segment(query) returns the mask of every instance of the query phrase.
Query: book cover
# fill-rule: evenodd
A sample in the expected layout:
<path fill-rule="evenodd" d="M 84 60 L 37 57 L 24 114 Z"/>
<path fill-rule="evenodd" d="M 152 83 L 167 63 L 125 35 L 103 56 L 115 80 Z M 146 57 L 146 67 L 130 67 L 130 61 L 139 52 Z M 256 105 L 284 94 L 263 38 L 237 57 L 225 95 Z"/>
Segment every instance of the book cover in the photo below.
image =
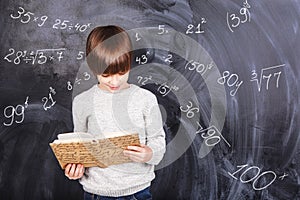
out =
<path fill-rule="evenodd" d="M 96 137 L 88 133 L 75 132 L 77 133 L 69 133 L 59 134 L 58 139 L 49 144 L 53 151 L 62 169 L 65 169 L 66 165 L 70 163 L 79 163 L 84 165 L 84 167 L 90 167 L 97 166 L 103 168 L 113 165 L 125 163 L 132 162 L 129 158 L 123 155 L 123 151 L 129 146 L 140 146 L 139 137 L 137 133 L 131 134 L 118 134 L 120 133 L 106 134 L 110 136 L 104 138 L 100 137 Z"/>

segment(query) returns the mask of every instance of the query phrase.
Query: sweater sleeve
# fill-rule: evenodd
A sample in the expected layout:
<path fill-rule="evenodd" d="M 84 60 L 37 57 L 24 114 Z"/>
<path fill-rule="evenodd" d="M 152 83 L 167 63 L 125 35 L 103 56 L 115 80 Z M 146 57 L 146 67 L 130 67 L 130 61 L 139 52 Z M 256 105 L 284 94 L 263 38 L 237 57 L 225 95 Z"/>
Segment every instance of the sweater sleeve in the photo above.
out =
<path fill-rule="evenodd" d="M 76 97 L 75 97 L 72 104 L 72 112 L 74 128 L 74 132 L 87 132 L 87 123 L 85 118 L 83 114 L 83 107 L 80 101 L 80 98 Z"/>
<path fill-rule="evenodd" d="M 146 145 L 150 147 L 153 151 L 153 155 L 151 159 L 147 162 L 148 164 L 157 165 L 162 159 L 165 152 L 166 146 L 165 137 L 165 133 L 163 127 L 161 114 L 156 97 L 151 93 L 152 94 L 148 97 L 147 95 L 147 100 L 146 111 L 144 115 L 145 119 L 146 141 Z"/>

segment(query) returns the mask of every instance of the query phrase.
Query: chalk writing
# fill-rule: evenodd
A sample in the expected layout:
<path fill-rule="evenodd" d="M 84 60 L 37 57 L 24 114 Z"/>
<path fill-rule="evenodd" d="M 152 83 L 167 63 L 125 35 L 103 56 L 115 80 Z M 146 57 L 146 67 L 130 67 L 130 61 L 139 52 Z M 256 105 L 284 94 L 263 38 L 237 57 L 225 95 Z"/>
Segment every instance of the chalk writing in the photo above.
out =
<path fill-rule="evenodd" d="M 285 173 L 284 173 L 283 175 L 278 178 L 282 180 L 287 176 L 289 175 Z"/>
<path fill-rule="evenodd" d="M 152 76 L 145 77 L 139 76 L 136 78 L 138 79 L 138 83 L 142 85 L 146 85 L 146 82 L 149 82 L 147 81 L 152 80 Z"/>
<path fill-rule="evenodd" d="M 159 25 L 158 28 L 159 32 L 157 34 L 161 35 L 164 34 L 168 34 L 169 32 L 165 27 L 165 25 Z"/>
<path fill-rule="evenodd" d="M 240 178 L 239 178 L 242 183 L 247 183 L 252 182 L 252 188 L 255 190 L 262 190 L 266 188 L 272 184 L 276 179 L 277 176 L 275 172 L 271 171 L 266 171 L 262 173 L 260 173 L 261 171 L 259 167 L 255 166 L 250 166 L 252 167 L 248 167 L 240 176 Z M 239 179 L 234 175 L 241 171 L 249 165 L 247 164 L 244 165 L 241 165 L 237 166 L 238 170 L 233 173 L 228 172 L 229 175 L 233 178 L 237 180 Z M 268 174 L 268 177 L 273 176 L 273 179 L 269 181 L 268 185 L 267 182 L 266 178 Z M 259 180 L 261 177 L 262 179 L 264 175 L 264 181 L 259 182 Z M 260 186 L 257 186 L 257 183 L 260 183 Z M 249 172 L 252 171 L 252 173 L 246 173 Z M 249 177 L 254 176 L 251 178 Z M 265 184 L 264 186 L 262 185 Z"/>
<path fill-rule="evenodd" d="M 28 103 L 29 97 L 27 96 L 24 104 L 25 106 L 26 109 L 28 107 Z"/>
<path fill-rule="evenodd" d="M 279 86 L 279 80 L 281 76 L 282 70 L 281 72 L 279 68 L 285 66 L 285 64 L 281 64 L 283 65 L 278 65 L 265 68 L 261 69 L 260 76 L 258 80 L 258 75 L 255 70 L 252 70 L 252 76 L 250 81 L 254 81 L 257 83 L 258 91 L 260 92 L 262 88 L 263 80 L 266 80 L 265 85 L 266 90 L 270 89 L 269 88 L 270 81 L 275 79 L 276 84 L 276 88 L 280 87 Z M 272 72 L 272 70 L 274 70 L 277 72 Z M 272 78 L 272 74 L 273 76 L 275 78 Z M 269 72 L 268 74 L 265 72 Z"/>
<path fill-rule="evenodd" d="M 55 90 L 51 87 L 48 89 L 50 90 L 48 94 L 48 97 L 44 97 L 42 98 L 42 102 L 44 102 L 43 107 L 45 111 L 46 111 L 55 105 L 56 101 L 53 100 L 52 94 L 54 95 L 56 94 Z M 49 104 L 50 102 L 50 106 Z M 48 103 L 48 107 L 47 105 Z"/>
<path fill-rule="evenodd" d="M 79 51 L 76 58 L 78 60 L 82 60 L 84 57 L 84 51 Z"/>
<path fill-rule="evenodd" d="M 173 85 L 169 83 L 165 82 L 161 84 L 162 83 L 158 83 L 153 81 L 156 85 L 158 85 L 157 91 L 164 97 L 170 93 L 172 91 L 177 91 L 180 89 L 175 85 Z M 138 83 L 138 84 L 143 85 L 145 85 L 149 83 L 149 81 L 152 81 L 152 77 L 151 75 L 149 76 L 144 76 L 146 77 L 140 76 L 137 77 Z"/>
<path fill-rule="evenodd" d="M 240 86 L 242 85 L 243 81 L 238 82 L 239 78 L 237 74 L 232 74 L 228 71 L 224 71 L 223 74 L 223 76 L 217 79 L 217 82 L 222 85 L 226 84 L 227 86 L 231 88 L 233 87 L 234 89 L 230 91 L 230 95 L 234 97 L 237 92 Z"/>
<path fill-rule="evenodd" d="M 66 49 L 65 48 L 51 49 L 41 49 L 34 51 L 29 51 L 31 52 L 24 50 L 26 51 L 17 51 L 16 53 L 15 49 L 11 48 L 9 50 L 10 54 L 9 52 L 4 58 L 7 62 L 12 62 L 17 65 L 21 63 L 21 61 L 26 62 L 26 63 L 31 62 L 32 65 L 36 64 L 36 63 L 40 65 L 45 64 L 48 60 L 51 61 L 57 59 L 59 63 L 61 61 L 63 57 L 63 53 Z"/>
<path fill-rule="evenodd" d="M 22 123 L 24 120 L 24 112 L 25 110 L 28 106 L 28 101 L 29 97 L 27 96 L 25 101 L 24 106 L 20 104 L 14 107 L 15 106 L 7 106 L 4 110 L 4 116 L 8 119 L 10 119 L 10 122 L 8 123 L 4 122 L 3 124 L 6 126 L 11 126 L 14 122 L 17 123 Z M 14 118 L 16 117 L 14 116 L 19 117 L 19 120 Z"/>
<path fill-rule="evenodd" d="M 147 63 L 148 61 L 148 57 L 146 56 L 151 54 L 149 53 L 151 52 L 147 51 L 146 54 L 140 55 L 142 56 L 137 56 L 136 59 L 136 63 L 137 63 L 142 65 Z"/>
<path fill-rule="evenodd" d="M 90 80 L 91 76 L 88 72 L 84 72 L 82 77 L 81 78 L 77 77 L 76 76 L 74 84 L 80 85 L 81 81 L 86 81 Z M 67 81 L 67 90 L 71 91 L 73 88 L 73 86 L 71 82 L 69 81 Z"/>
<path fill-rule="evenodd" d="M 52 87 L 49 87 L 50 92 L 54 95 L 56 94 L 55 88 L 54 90 Z"/>
<path fill-rule="evenodd" d="M 65 30 L 63 29 L 70 30 L 75 29 L 76 31 L 83 32 L 85 31 L 90 27 L 91 23 L 85 24 L 73 23 L 68 20 L 66 20 L 56 19 L 55 22 L 52 27 L 54 29 Z"/>
<path fill-rule="evenodd" d="M 213 63 L 208 64 L 206 65 L 193 60 L 189 60 L 185 66 L 185 69 L 189 69 L 187 70 L 192 71 L 197 70 L 195 71 L 203 76 L 206 72 L 208 70 L 212 69 L 213 65 Z"/>
<path fill-rule="evenodd" d="M 158 87 L 157 91 L 161 94 L 162 94 L 163 97 L 169 94 L 169 92 L 173 90 L 174 91 L 178 91 L 179 88 L 175 85 L 171 86 L 173 85 L 167 84 L 167 82 L 166 82 L 162 84 Z"/>
<path fill-rule="evenodd" d="M 11 12 L 10 17 L 15 20 L 20 20 L 20 22 L 24 24 L 28 24 L 30 22 L 35 22 L 40 27 L 44 25 L 48 18 L 49 17 L 45 15 L 40 17 L 41 16 L 36 16 L 35 13 L 28 11 L 27 11 L 22 7 L 18 7 L 17 13 L 12 13 Z M 91 23 L 84 24 L 80 24 L 75 22 L 71 22 L 70 20 L 65 19 L 61 19 L 57 18 L 52 26 L 53 29 L 62 30 L 73 30 L 77 31 L 82 32 L 86 31 L 91 25 Z"/>
<path fill-rule="evenodd" d="M 67 81 L 67 88 L 70 92 L 73 88 L 73 87 L 70 81 Z"/>
<path fill-rule="evenodd" d="M 137 33 L 135 34 L 136 40 L 137 41 L 141 40 L 141 36 L 140 38 L 139 33 Z"/>
<path fill-rule="evenodd" d="M 195 112 L 197 113 L 199 112 L 199 108 L 197 107 L 193 107 L 193 103 L 191 101 L 187 101 L 190 103 L 187 105 L 186 104 L 186 109 L 183 108 L 183 106 L 180 106 L 180 110 L 185 113 L 186 113 L 187 118 L 191 118 L 194 117 Z"/>
<path fill-rule="evenodd" d="M 24 24 L 26 24 L 30 22 L 31 21 L 36 22 L 39 27 L 43 26 L 45 22 L 46 22 L 48 18 L 47 16 L 35 17 L 34 16 L 35 14 L 29 11 L 27 11 L 22 7 L 18 7 L 17 14 L 14 13 L 10 14 L 10 17 L 15 20 L 21 19 L 20 20 L 20 22 Z"/>
<path fill-rule="evenodd" d="M 201 22 L 197 24 L 199 25 L 195 26 L 193 24 L 189 24 L 186 31 L 186 34 L 190 34 L 197 33 L 195 34 L 204 33 L 204 30 L 202 29 L 202 25 L 207 23 L 206 19 L 205 18 L 201 18 Z"/>
<path fill-rule="evenodd" d="M 208 146 L 214 146 L 220 142 L 221 139 L 221 137 L 230 148 L 231 146 L 228 141 L 224 138 L 218 129 L 213 125 L 205 129 L 201 126 L 199 122 L 197 122 L 197 124 L 199 127 L 196 132 L 196 134 L 201 133 L 202 133 L 201 136 L 204 140 L 204 143 Z"/>
<path fill-rule="evenodd" d="M 229 28 L 231 32 L 234 32 L 233 28 L 236 28 L 241 24 L 248 22 L 250 22 L 251 18 L 250 12 L 249 10 L 251 7 L 247 0 L 243 3 L 243 7 L 242 7 L 239 12 L 240 16 L 234 13 L 230 14 L 227 11 L 227 16 L 226 16 L 228 28 Z"/>
<path fill-rule="evenodd" d="M 162 57 L 166 63 L 170 64 L 174 61 L 171 60 L 173 56 L 172 54 L 168 54 L 167 59 L 166 57 Z"/>

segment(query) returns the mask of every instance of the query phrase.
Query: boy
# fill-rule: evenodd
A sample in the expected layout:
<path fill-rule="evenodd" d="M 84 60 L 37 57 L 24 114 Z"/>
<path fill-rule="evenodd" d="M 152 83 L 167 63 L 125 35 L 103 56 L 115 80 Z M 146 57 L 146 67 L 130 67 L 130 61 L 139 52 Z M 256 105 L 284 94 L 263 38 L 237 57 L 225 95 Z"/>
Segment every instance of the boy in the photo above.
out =
<path fill-rule="evenodd" d="M 91 70 L 96 76 L 98 80 L 98 84 L 86 91 L 75 97 L 73 103 L 73 112 L 74 132 L 88 132 L 94 134 L 102 133 L 104 138 L 109 132 L 124 131 L 135 132 L 139 133 L 141 146 L 128 146 L 128 150 L 124 150 L 124 155 L 129 157 L 134 162 L 117 165 L 113 165 L 106 168 L 93 167 L 84 169 L 83 165 L 79 164 L 68 164 L 65 170 L 65 175 L 70 179 L 80 179 L 80 182 L 83 186 L 85 199 L 152 199 L 149 187 L 151 182 L 155 177 L 154 170 L 154 166 L 160 162 L 165 152 L 165 135 L 162 125 L 161 115 L 155 95 L 148 91 L 137 86 L 127 82 L 131 63 L 131 44 L 129 36 L 122 28 L 115 26 L 104 26 L 93 29 L 89 35 L 87 40 L 86 49 L 87 62 Z"/>

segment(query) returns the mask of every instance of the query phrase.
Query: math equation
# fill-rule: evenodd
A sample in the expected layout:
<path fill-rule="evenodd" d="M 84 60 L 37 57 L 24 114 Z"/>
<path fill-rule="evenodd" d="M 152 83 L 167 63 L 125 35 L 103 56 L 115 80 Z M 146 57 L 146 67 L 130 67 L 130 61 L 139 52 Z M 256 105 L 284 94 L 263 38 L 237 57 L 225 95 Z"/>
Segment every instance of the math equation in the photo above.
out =
<path fill-rule="evenodd" d="M 18 7 L 18 9 L 14 11 L 10 15 L 10 16 L 13 20 L 17 20 L 24 24 L 32 23 L 36 23 L 38 27 L 40 27 L 44 26 L 47 21 L 49 21 L 49 17 L 45 15 L 41 16 L 39 16 L 32 12 L 28 11 L 22 7 Z M 89 28 L 91 27 L 91 23 L 83 24 L 77 23 L 67 19 L 62 19 L 58 18 L 51 22 L 50 22 L 54 30 L 74 30 L 80 32 L 84 32 Z"/>
<path fill-rule="evenodd" d="M 257 70 L 253 70 L 252 69 L 250 82 L 256 83 L 258 92 L 261 92 L 263 88 L 266 91 L 268 91 L 272 84 L 275 88 L 279 88 L 280 86 L 280 80 L 283 68 L 286 64 L 281 64 L 279 65 L 272 66 L 270 67 L 266 67 L 261 69 L 259 74 L 255 71 Z M 217 83 L 222 85 L 226 85 L 230 90 L 230 96 L 235 96 L 238 91 L 240 87 L 243 83 L 244 81 L 240 80 L 238 74 L 229 72 L 230 71 L 224 71 L 221 77 L 217 79 Z"/>
<path fill-rule="evenodd" d="M 55 61 L 60 62 L 63 60 L 65 51 L 68 49 L 64 48 L 45 49 L 31 50 L 21 50 L 17 51 L 13 48 L 9 48 L 9 53 L 5 54 L 4 60 L 10 63 L 17 65 L 21 64 L 23 61 L 23 63 L 35 65 L 35 64 L 42 65 L 48 62 L 53 62 Z M 80 50 L 76 56 L 76 60 L 83 60 L 84 58 L 84 52 Z"/>

